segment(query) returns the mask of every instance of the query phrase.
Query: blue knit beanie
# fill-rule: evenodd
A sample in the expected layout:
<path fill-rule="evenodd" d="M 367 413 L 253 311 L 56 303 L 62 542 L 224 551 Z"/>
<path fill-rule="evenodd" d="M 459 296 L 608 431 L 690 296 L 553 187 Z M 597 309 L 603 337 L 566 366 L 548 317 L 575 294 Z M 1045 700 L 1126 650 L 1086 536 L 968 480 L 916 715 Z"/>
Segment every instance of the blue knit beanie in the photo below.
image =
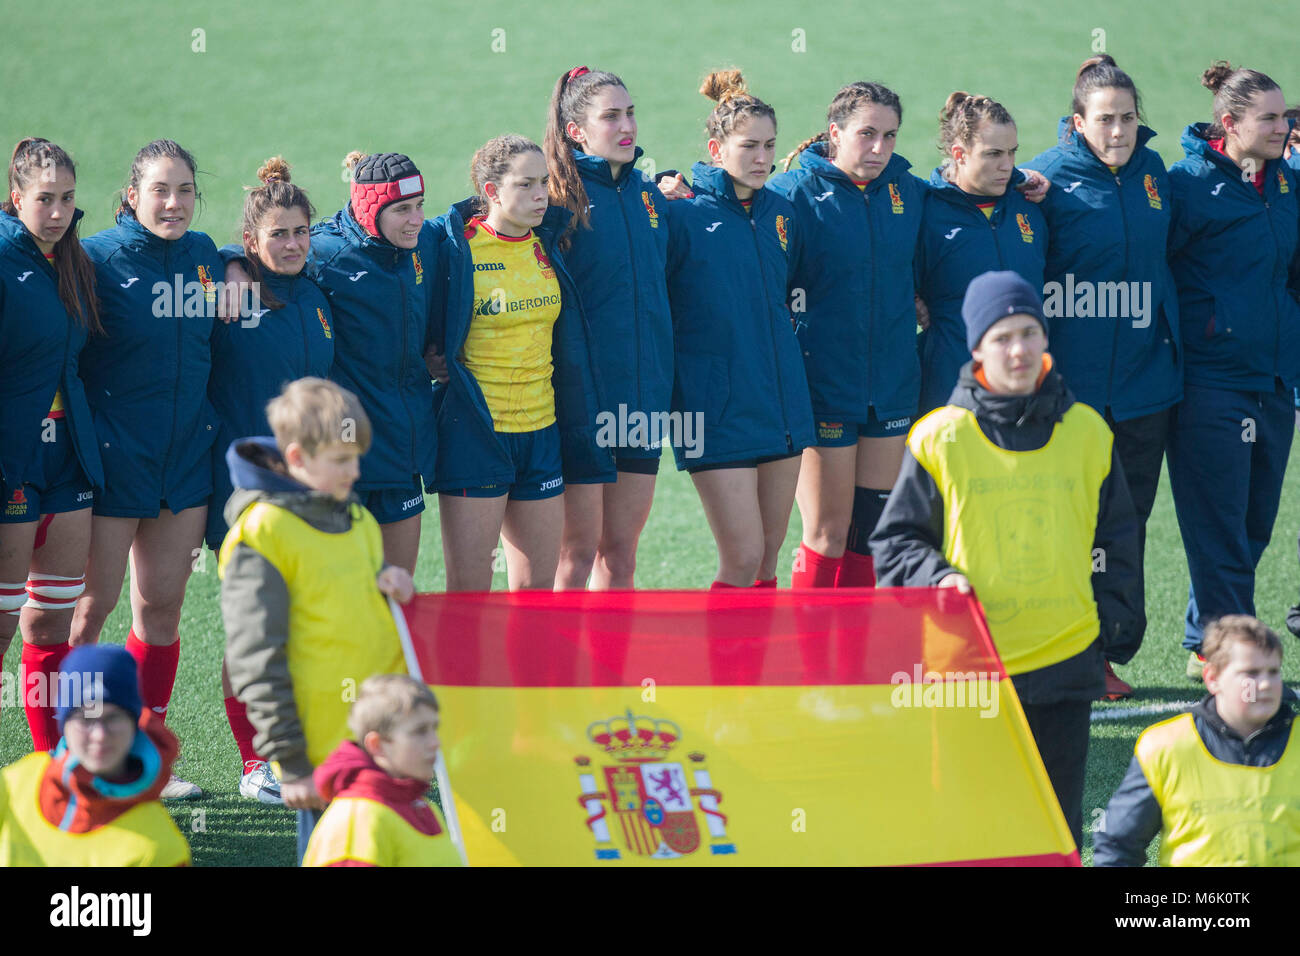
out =
<path fill-rule="evenodd" d="M 982 274 L 971 281 L 967 288 L 962 307 L 962 317 L 966 325 L 968 349 L 973 352 L 989 328 L 999 320 L 1015 314 L 1029 315 L 1038 321 L 1047 335 L 1048 330 L 1040 291 L 1016 272 L 1009 271 L 990 271 Z"/>
<path fill-rule="evenodd" d="M 69 714 L 82 708 L 99 709 L 104 704 L 113 704 L 130 713 L 134 720 L 139 721 L 143 706 L 140 694 L 136 661 L 123 647 L 115 645 L 85 645 L 73 649 L 62 662 L 58 682 L 57 717 L 60 733 Z"/>

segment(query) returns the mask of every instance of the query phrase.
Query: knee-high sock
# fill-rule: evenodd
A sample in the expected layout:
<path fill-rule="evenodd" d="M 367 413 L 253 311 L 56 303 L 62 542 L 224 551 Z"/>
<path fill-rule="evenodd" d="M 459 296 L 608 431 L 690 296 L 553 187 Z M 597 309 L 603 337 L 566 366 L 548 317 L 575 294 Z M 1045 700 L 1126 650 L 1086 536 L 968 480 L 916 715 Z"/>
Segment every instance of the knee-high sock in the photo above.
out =
<path fill-rule="evenodd" d="M 36 752 L 53 750 L 60 738 L 56 714 L 57 675 L 63 660 L 70 651 L 67 641 L 53 645 L 37 645 L 23 642 L 21 664 L 24 709 Z"/>
<path fill-rule="evenodd" d="M 224 699 L 225 708 L 229 724 L 240 754 L 241 760 L 246 769 L 248 763 L 263 760 L 253 745 L 255 730 L 248 719 L 245 705 L 232 695 Z"/>
<path fill-rule="evenodd" d="M 856 486 L 846 553 L 836 583 L 835 587 L 873 587 L 875 583 L 874 572 L 869 545 L 869 539 L 881 516 L 890 493 L 888 489 L 872 489 Z"/>
<path fill-rule="evenodd" d="M 179 657 L 180 639 L 167 646 L 148 645 L 139 639 L 132 629 L 127 638 L 126 649 L 136 660 L 140 681 L 140 691 L 144 704 L 165 720 L 174 684 Z"/>
<path fill-rule="evenodd" d="M 860 587 L 875 587 L 874 565 L 872 557 L 851 551 L 846 551 L 835 581 L 835 587 L 839 588 Z"/>
<path fill-rule="evenodd" d="M 830 558 L 821 554 L 801 543 L 795 562 L 796 569 L 792 571 L 791 588 L 823 587 L 834 587 L 843 557 Z"/>

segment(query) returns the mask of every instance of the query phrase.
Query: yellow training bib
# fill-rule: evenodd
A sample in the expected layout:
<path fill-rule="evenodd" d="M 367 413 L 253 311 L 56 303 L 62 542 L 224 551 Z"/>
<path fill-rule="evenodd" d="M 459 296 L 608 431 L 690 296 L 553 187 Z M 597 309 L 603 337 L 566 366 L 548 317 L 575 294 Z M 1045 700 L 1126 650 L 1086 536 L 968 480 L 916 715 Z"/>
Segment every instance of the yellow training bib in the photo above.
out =
<path fill-rule="evenodd" d="M 969 578 L 985 611 L 992 637 L 1009 674 L 1019 674 L 1054 664 L 1080 653 L 1099 636 L 1100 626 L 1091 583 L 1100 488 L 1110 468 L 1112 435 L 1104 420 L 1087 406 L 1077 402 L 1069 408 L 1044 448 L 1022 452 L 1001 449 L 984 435 L 972 411 L 947 405 L 920 419 L 908 437 L 909 448 L 936 483 L 944 505 L 944 554 L 948 561 Z"/>
<path fill-rule="evenodd" d="M 1135 748 L 1136 756 L 1162 810 L 1162 835 L 1159 860 L 1161 866 L 1300 866 L 1300 757 L 1294 744 L 1294 731 L 1279 762 L 1266 768 L 1223 763 L 1211 755 L 1196 730 L 1193 717 L 1189 712 L 1152 726 L 1141 734 Z"/>
<path fill-rule="evenodd" d="M 0 771 L 0 868 L 17 866 L 72 867 L 178 866 L 191 862 L 188 844 L 161 803 L 155 800 L 137 804 L 107 824 L 87 832 L 75 833 L 64 831 L 44 818 L 39 805 L 39 790 L 42 777 L 51 760 L 49 752 L 29 754 Z"/>

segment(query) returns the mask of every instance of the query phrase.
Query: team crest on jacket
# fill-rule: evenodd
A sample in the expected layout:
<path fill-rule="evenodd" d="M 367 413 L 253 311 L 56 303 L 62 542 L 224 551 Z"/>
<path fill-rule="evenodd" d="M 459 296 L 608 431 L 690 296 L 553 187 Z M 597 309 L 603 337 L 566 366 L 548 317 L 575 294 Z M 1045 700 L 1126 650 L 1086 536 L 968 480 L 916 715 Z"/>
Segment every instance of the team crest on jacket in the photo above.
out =
<path fill-rule="evenodd" d="M 417 285 L 422 283 L 423 279 L 423 273 L 422 262 L 417 251 L 412 251 L 412 257 L 415 274 L 415 282 Z"/>
<path fill-rule="evenodd" d="M 786 226 L 787 219 L 782 215 L 777 215 L 775 219 L 775 227 L 782 251 L 787 251 L 788 240 Z"/>
<path fill-rule="evenodd" d="M 902 197 L 900 191 L 895 183 L 889 183 L 888 188 L 890 199 L 892 212 L 895 214 L 904 214 L 904 206 Z"/>
<path fill-rule="evenodd" d="M 668 759 L 681 740 L 680 728 L 671 721 L 633 714 L 629 708 L 624 714 L 590 724 L 586 733 L 598 752 L 596 764 L 584 754 L 575 758 L 582 791 L 577 801 L 586 811 L 586 825 L 594 838 L 596 860 L 619 860 L 631 855 L 663 860 L 679 859 L 700 850 L 706 833 L 710 855 L 734 854 L 737 850 L 726 834 L 727 817 L 718 810 L 722 794 L 713 787 L 703 752 L 688 753 L 690 780 L 683 764 Z"/>
<path fill-rule="evenodd" d="M 1276 172 L 1280 193 L 1285 194 L 1289 193 L 1290 189 L 1284 174 L 1281 168 L 1278 168 Z"/>
<path fill-rule="evenodd" d="M 540 241 L 534 240 L 532 251 L 544 277 L 548 279 L 555 279 L 555 273 L 549 259 L 543 251 Z"/>
<path fill-rule="evenodd" d="M 323 329 L 325 337 L 328 339 L 332 338 L 332 330 L 321 308 L 317 306 L 316 313 L 317 317 Z"/>
<path fill-rule="evenodd" d="M 1155 180 L 1151 174 L 1146 174 L 1144 178 L 1144 186 L 1147 196 L 1149 204 L 1153 209 L 1162 210 L 1162 201 L 1157 188 Z"/>
<path fill-rule="evenodd" d="M 641 196 L 648 215 L 651 228 L 659 228 L 659 215 L 652 199 L 648 191 L 642 191 Z"/>
<path fill-rule="evenodd" d="M 1034 234 L 1027 217 L 1024 213 L 1017 213 L 1016 219 L 1021 235 L 1022 241 L 1032 244 L 1034 241 Z"/>
<path fill-rule="evenodd" d="M 200 284 L 202 286 L 206 303 L 211 306 L 216 304 L 217 292 L 216 286 L 212 279 L 209 269 L 203 265 L 197 265 L 197 270 Z"/>

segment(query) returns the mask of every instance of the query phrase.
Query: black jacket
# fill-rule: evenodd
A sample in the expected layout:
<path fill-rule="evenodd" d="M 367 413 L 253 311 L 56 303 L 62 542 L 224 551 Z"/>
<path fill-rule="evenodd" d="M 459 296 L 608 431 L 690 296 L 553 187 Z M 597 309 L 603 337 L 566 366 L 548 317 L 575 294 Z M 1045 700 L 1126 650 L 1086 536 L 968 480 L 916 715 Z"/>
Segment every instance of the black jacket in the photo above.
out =
<path fill-rule="evenodd" d="M 1143 866 L 1146 859 L 1146 847 L 1162 829 L 1162 810 L 1135 755 L 1125 776 L 1106 808 L 1104 826 L 1094 833 L 1094 866 Z M 1277 713 L 1266 725 L 1247 738 L 1243 738 L 1225 723 L 1218 713 L 1214 697 L 1209 694 L 1191 709 L 1195 730 L 1212 756 L 1222 762 L 1246 766 L 1265 767 L 1275 765 L 1286 750 L 1295 713 L 1289 699 L 1294 701 L 1294 695 L 1288 691 Z"/>
<path fill-rule="evenodd" d="M 1118 456 L 1112 447 L 1110 469 L 1101 486 L 1094 546 L 1104 557 L 1104 569 L 1092 574 L 1093 591 L 1101 624 L 1100 641 L 1074 657 L 1045 668 L 1014 676 L 1013 681 L 1023 702 L 1039 704 L 1099 697 L 1104 690 L 1101 657 L 1125 664 L 1136 652 L 1146 625 L 1137 569 L 1139 557 L 1138 522 Z M 936 482 L 907 448 L 901 472 L 870 541 L 880 586 L 934 587 L 948 574 L 960 572 L 948 563 L 943 553 L 944 504 Z M 1075 400 L 1056 370 L 1049 370 L 1037 391 L 1027 396 L 993 394 L 974 376 L 973 363 L 966 363 L 948 403 L 972 411 L 984 435 L 1000 448 L 1028 452 L 1043 447 Z"/>

